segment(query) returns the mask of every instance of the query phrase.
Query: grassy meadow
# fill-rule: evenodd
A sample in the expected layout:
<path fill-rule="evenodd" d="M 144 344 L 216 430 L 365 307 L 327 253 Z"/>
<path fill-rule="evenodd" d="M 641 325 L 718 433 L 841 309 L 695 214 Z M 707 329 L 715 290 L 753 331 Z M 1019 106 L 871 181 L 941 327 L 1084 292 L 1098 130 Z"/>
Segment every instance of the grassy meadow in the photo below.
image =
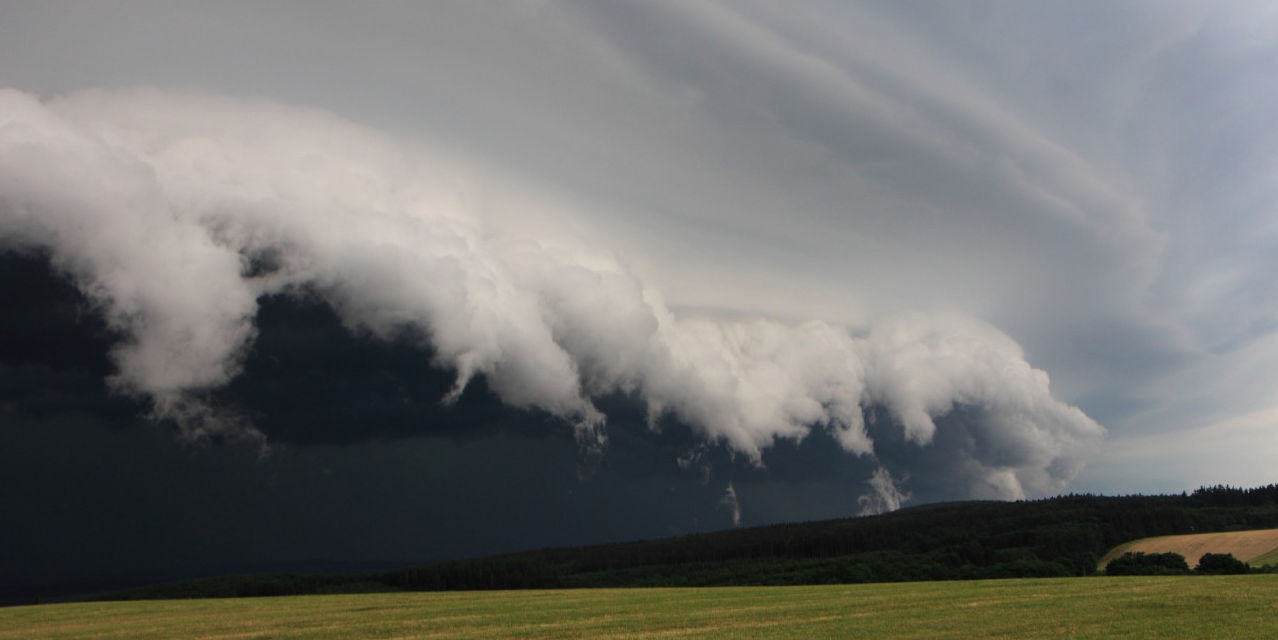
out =
<path fill-rule="evenodd" d="M 1273 638 L 1278 629 L 1278 575 L 1035 579 L 827 586 L 409 593 L 53 604 L 0 609 L 0 640 L 71 638 L 117 639 L 392 638 L 498 639 L 502 638 L 609 639 L 674 638 L 892 638 L 896 639 L 1049 638 L 1211 638 L 1217 640 Z"/>

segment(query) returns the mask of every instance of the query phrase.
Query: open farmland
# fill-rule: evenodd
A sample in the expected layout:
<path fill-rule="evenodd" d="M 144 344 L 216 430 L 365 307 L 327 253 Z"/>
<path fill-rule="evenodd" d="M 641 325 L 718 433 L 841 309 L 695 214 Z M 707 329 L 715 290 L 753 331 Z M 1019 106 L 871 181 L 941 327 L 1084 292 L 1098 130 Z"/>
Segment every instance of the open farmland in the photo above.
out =
<path fill-rule="evenodd" d="M 80 603 L 0 608 L 0 640 L 69 638 L 129 639 L 299 638 L 435 638 L 478 639 L 517 638 L 595 639 L 686 638 L 872 638 L 925 639 L 1016 638 L 1210 638 L 1226 640 L 1273 638 L 1273 621 L 1278 618 L 1278 575 L 1247 576 L 1035 579 L 963 582 L 785 587 L 584 590 L 336 595 L 263 598 Z"/>
<path fill-rule="evenodd" d="M 1113 559 L 1124 553 L 1131 552 L 1156 553 L 1177 553 L 1185 557 L 1190 567 L 1194 567 L 1205 553 L 1230 553 L 1240 560 L 1259 566 L 1278 563 L 1278 529 L 1180 535 L 1145 538 L 1120 545 L 1105 555 L 1097 566 L 1102 569 Z"/>

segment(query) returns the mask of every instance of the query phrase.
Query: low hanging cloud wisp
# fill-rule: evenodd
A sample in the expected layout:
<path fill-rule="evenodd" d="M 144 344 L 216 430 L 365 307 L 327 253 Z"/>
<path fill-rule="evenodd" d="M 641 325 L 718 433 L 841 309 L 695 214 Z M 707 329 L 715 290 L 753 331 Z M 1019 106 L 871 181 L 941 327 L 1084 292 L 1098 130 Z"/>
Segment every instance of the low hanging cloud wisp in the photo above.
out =
<path fill-rule="evenodd" d="M 730 481 L 725 492 L 719 502 L 719 507 L 729 510 L 731 517 L 734 528 L 740 526 L 742 517 L 740 501 L 734 486 Z"/>
<path fill-rule="evenodd" d="M 875 515 L 897 510 L 911 498 L 910 494 L 900 489 L 899 484 L 885 467 L 879 466 L 867 482 L 871 490 L 857 499 L 861 507 L 858 515 Z"/>
<path fill-rule="evenodd" d="M 203 399 L 233 378 L 252 343 L 258 298 L 274 294 L 320 296 L 351 330 L 379 338 L 416 335 L 435 357 L 421 365 L 457 372 L 451 401 L 478 375 L 507 405 L 539 409 L 572 423 L 588 448 L 604 445 L 606 419 L 591 399 L 619 391 L 644 400 L 652 421 L 670 414 L 712 443 L 721 443 L 757 462 L 776 439 L 801 439 L 815 429 L 826 429 L 850 454 L 874 455 L 862 413 L 871 406 L 884 412 L 912 444 L 928 446 L 938 428 L 936 419 L 959 407 L 976 412 L 986 424 L 976 454 L 961 451 L 969 485 L 996 485 L 1007 499 L 1061 490 L 1105 432 L 1081 411 L 1051 397 L 1047 374 L 1028 365 L 1019 346 L 992 326 L 955 314 L 885 318 L 855 331 L 816 320 L 795 324 L 761 318 L 732 321 L 674 313 L 655 290 L 622 266 L 608 251 L 560 231 L 517 231 L 492 223 L 484 200 L 439 158 L 323 112 L 263 103 L 154 91 L 87 91 L 44 101 L 18 91 L 0 90 L 0 250 L 42 252 L 86 294 L 124 339 L 113 349 L 113 389 L 149 398 L 157 417 L 174 420 L 188 435 L 255 436 L 253 425 L 222 413 Z M 881 468 L 893 495 L 881 496 L 883 508 L 895 508 L 905 497 Z"/>

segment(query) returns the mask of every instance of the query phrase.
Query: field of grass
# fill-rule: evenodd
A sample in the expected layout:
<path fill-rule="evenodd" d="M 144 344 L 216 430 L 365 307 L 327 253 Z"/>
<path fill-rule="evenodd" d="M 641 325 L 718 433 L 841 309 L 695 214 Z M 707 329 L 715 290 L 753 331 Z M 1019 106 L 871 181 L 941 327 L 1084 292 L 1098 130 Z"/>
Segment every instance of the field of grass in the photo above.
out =
<path fill-rule="evenodd" d="M 1278 617 L 1278 575 L 1033 579 L 994 581 L 825 586 L 416 593 L 54 604 L 0 609 L 0 639 L 113 638 L 150 639 L 432 638 L 481 639 L 515 638 L 598 639 L 689 638 L 892 638 L 896 639 L 1049 638 L 1208 638 L 1226 640 L 1273 638 Z"/>
<path fill-rule="evenodd" d="M 1278 563 L 1278 529 L 1244 531 L 1151 537 L 1125 543 L 1108 552 L 1098 563 L 1098 569 L 1102 569 L 1113 559 L 1126 552 L 1160 553 L 1173 552 L 1184 556 L 1190 567 L 1195 567 L 1204 553 L 1230 553 L 1240 560 L 1256 566 Z"/>
<path fill-rule="evenodd" d="M 1253 559 L 1249 562 L 1254 566 L 1258 566 L 1278 565 L 1278 548 L 1275 549 L 1267 553 Z"/>

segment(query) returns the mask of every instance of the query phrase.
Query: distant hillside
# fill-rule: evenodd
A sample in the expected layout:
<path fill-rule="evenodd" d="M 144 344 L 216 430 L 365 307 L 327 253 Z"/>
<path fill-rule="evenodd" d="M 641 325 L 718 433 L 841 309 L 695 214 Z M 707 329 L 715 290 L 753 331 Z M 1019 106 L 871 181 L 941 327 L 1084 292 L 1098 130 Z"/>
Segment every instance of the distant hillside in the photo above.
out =
<path fill-rule="evenodd" d="M 1278 529 L 1259 530 L 1211 533 L 1144 538 L 1119 545 L 1106 554 L 1098 564 L 1098 569 L 1102 569 L 1112 560 L 1126 552 L 1157 553 L 1177 553 L 1184 557 L 1191 567 L 1196 566 L 1205 553 L 1228 553 L 1240 560 L 1256 566 L 1261 566 L 1278 562 Z"/>
<path fill-rule="evenodd" d="M 1124 542 L 1155 536 L 1278 528 L 1278 484 L 1254 489 L 1211 487 L 1180 495 L 1112 497 L 1077 495 L 1022 502 L 967 502 L 924 505 L 878 516 L 770 526 L 631 543 L 544 550 L 429 565 L 382 574 L 346 577 L 284 575 L 247 577 L 171 585 L 118 594 L 119 598 L 266 595 L 384 589 L 447 590 L 649 586 L 776 585 L 1090 575 L 1106 552 Z"/>

